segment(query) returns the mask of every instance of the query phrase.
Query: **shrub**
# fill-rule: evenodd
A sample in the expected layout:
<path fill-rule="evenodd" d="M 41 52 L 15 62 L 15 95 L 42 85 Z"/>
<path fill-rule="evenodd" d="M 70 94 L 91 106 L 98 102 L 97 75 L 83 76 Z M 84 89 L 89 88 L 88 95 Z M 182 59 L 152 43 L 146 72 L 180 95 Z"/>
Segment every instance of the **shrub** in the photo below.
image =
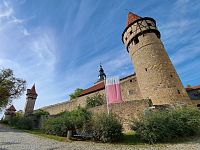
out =
<path fill-rule="evenodd" d="M 16 127 L 20 129 L 31 130 L 33 127 L 33 123 L 32 119 L 31 119 L 27 117 L 22 117 L 18 118 L 18 120 L 16 124 Z"/>
<path fill-rule="evenodd" d="M 68 130 L 75 130 L 77 128 L 82 128 L 82 127 L 91 117 L 90 113 L 86 111 L 87 110 L 79 107 L 78 108 L 70 112 L 67 112 L 67 111 L 60 114 L 58 117 L 54 118 L 50 118 L 45 121 L 44 125 L 44 129 L 45 133 L 50 134 L 62 136 L 66 136 Z"/>
<path fill-rule="evenodd" d="M 136 134 L 143 140 L 147 142 L 152 143 L 171 140 L 175 138 L 181 137 L 192 136 L 200 133 L 200 112 L 198 109 L 185 107 L 186 108 L 179 108 L 164 110 L 157 110 L 149 113 L 145 115 L 141 115 L 137 121 L 136 119 L 133 123 L 133 130 L 135 130 Z"/>
<path fill-rule="evenodd" d="M 33 115 L 38 116 L 43 116 L 41 115 L 48 116 L 49 114 L 50 113 L 41 109 L 37 109 L 39 110 L 35 110 L 33 113 Z"/>
<path fill-rule="evenodd" d="M 86 110 L 86 109 L 79 107 L 78 108 L 72 111 L 71 114 L 71 121 L 74 127 L 77 128 L 82 128 L 84 124 L 86 124 L 91 118 L 91 113 Z"/>
<path fill-rule="evenodd" d="M 8 120 L 1 120 L 0 123 L 8 125 L 6 124 L 8 124 Z"/>
<path fill-rule="evenodd" d="M 65 126 L 64 128 L 64 122 L 62 118 L 60 117 L 56 117 L 58 118 L 50 118 L 46 120 L 45 119 L 44 128 L 45 133 L 54 135 L 63 136 L 67 133 L 64 131 Z"/>
<path fill-rule="evenodd" d="M 103 104 L 104 102 L 104 97 L 103 96 L 99 94 L 95 94 L 94 96 L 90 96 L 89 98 L 89 95 L 86 99 L 86 108 L 92 108 Z"/>
<path fill-rule="evenodd" d="M 74 92 L 69 95 L 70 96 L 70 100 L 72 100 L 76 98 L 80 95 L 81 95 L 81 94 L 83 91 L 83 89 L 77 88 Z"/>
<path fill-rule="evenodd" d="M 15 127 L 19 129 L 31 130 L 33 127 L 33 123 L 32 119 L 28 117 L 24 117 L 20 115 L 16 115 L 12 117 L 8 120 L 8 125 Z"/>
<path fill-rule="evenodd" d="M 92 120 L 92 125 L 91 123 L 92 128 L 91 132 L 95 140 L 98 140 L 104 142 L 112 142 L 116 141 L 120 139 L 122 135 L 122 126 L 118 120 L 111 114 L 110 115 L 103 113 L 104 114 L 99 114 L 95 116 Z"/>
<path fill-rule="evenodd" d="M 23 118 L 20 116 L 14 116 L 8 120 L 8 124 L 11 126 L 12 126 L 16 127 L 18 122 L 20 118 Z"/>

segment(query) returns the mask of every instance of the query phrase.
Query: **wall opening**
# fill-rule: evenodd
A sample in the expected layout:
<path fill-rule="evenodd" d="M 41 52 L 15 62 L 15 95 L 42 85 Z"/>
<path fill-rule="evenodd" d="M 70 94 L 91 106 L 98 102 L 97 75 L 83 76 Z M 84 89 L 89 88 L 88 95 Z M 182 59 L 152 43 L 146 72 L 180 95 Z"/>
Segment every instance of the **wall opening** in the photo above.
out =
<path fill-rule="evenodd" d="M 178 94 L 180 94 L 180 90 L 177 90 Z"/>
<path fill-rule="evenodd" d="M 131 30 L 130 33 L 131 34 L 134 32 Z"/>
<path fill-rule="evenodd" d="M 133 39 L 135 46 L 138 42 L 139 44 L 139 40 L 138 37 L 136 37 Z"/>
<path fill-rule="evenodd" d="M 148 26 L 152 26 L 152 24 L 151 23 L 147 23 Z"/>
<path fill-rule="evenodd" d="M 129 81 L 132 82 L 132 80 Z"/>
<path fill-rule="evenodd" d="M 128 95 L 133 95 L 134 94 L 134 90 L 129 90 L 128 93 Z"/>
<path fill-rule="evenodd" d="M 147 68 L 145 68 L 146 73 L 147 72 Z"/>
<path fill-rule="evenodd" d="M 173 76 L 174 75 L 170 75 L 171 79 Z"/>

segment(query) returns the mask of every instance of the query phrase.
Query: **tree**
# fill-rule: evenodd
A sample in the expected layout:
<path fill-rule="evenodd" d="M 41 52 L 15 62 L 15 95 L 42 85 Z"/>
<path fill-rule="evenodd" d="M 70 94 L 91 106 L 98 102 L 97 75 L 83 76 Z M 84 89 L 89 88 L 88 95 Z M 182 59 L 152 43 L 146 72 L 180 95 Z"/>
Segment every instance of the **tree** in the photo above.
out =
<path fill-rule="evenodd" d="M 103 96 L 99 94 L 95 94 L 95 95 L 89 97 L 89 95 L 86 99 L 86 108 L 91 108 L 102 105 L 103 103 L 104 105 L 104 96 Z"/>
<path fill-rule="evenodd" d="M 0 72 L 0 110 L 1 110 L 6 107 L 6 105 L 10 104 L 11 103 L 13 99 L 19 98 L 24 92 L 26 88 L 26 81 L 22 79 L 15 77 L 12 70 L 10 69 L 1 69 Z"/>
<path fill-rule="evenodd" d="M 78 88 L 73 92 L 75 93 L 72 93 L 68 96 L 70 96 L 70 100 L 77 98 L 83 91 L 83 89 Z"/>

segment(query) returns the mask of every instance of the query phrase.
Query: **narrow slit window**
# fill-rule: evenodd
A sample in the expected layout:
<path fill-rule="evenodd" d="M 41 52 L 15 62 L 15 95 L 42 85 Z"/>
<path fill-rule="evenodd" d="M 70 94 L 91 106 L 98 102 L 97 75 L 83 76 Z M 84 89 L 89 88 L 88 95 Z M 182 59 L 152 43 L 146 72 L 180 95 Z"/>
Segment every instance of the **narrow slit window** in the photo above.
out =
<path fill-rule="evenodd" d="M 176 90 L 178 91 L 178 94 L 180 94 L 180 90 Z"/>
<path fill-rule="evenodd" d="M 146 73 L 147 72 L 147 68 L 145 68 Z"/>
<path fill-rule="evenodd" d="M 137 38 L 132 39 L 134 40 L 134 44 L 135 44 L 139 43 L 139 39 Z"/>

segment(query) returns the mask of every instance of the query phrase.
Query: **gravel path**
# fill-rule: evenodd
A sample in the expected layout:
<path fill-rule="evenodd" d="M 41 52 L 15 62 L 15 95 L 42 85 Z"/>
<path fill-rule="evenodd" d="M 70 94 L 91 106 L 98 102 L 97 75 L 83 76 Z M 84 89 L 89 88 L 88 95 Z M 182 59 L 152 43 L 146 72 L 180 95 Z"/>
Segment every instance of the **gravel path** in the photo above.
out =
<path fill-rule="evenodd" d="M 53 140 L 41 137 L 27 133 L 12 129 L 11 128 L 0 125 L 0 150 L 150 150 L 180 150 L 200 150 L 200 139 L 197 140 L 192 142 L 188 142 L 183 144 L 166 145 L 151 145 L 153 146 L 145 145 L 121 145 L 107 144 L 88 142 L 75 141 L 71 142 L 60 142 Z"/>

